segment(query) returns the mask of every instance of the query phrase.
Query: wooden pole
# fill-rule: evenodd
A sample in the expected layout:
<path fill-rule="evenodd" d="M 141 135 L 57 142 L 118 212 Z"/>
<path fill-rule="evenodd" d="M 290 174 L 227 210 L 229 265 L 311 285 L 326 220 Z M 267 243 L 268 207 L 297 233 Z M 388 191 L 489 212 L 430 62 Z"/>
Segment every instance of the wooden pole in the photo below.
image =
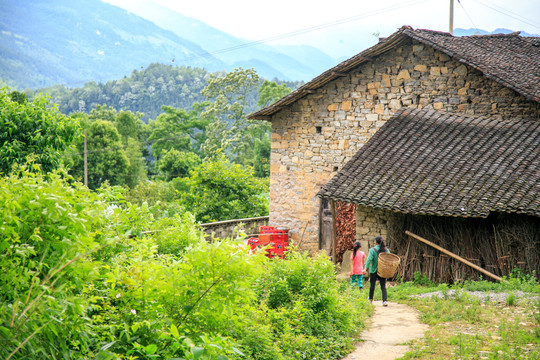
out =
<path fill-rule="evenodd" d="M 87 188 L 88 186 L 88 171 L 87 152 L 87 138 L 86 133 L 87 135 L 87 131 L 85 128 L 84 133 L 84 184 Z"/>
<path fill-rule="evenodd" d="M 332 261 L 335 265 L 337 258 L 337 253 L 336 255 L 337 247 L 336 224 L 336 212 L 335 201 L 331 199 L 331 203 L 332 223 Z"/>
<path fill-rule="evenodd" d="M 499 277 L 478 266 L 459 256 L 433 243 L 415 234 L 414 234 L 407 230 L 405 233 L 406 234 L 432 247 L 442 252 L 451 257 L 460 261 L 476 270 L 477 270 L 490 277 L 498 281 L 502 281 L 502 278 Z"/>
<path fill-rule="evenodd" d="M 454 5 L 454 0 L 450 0 L 449 20 L 449 33 L 453 35 L 453 29 Z"/>

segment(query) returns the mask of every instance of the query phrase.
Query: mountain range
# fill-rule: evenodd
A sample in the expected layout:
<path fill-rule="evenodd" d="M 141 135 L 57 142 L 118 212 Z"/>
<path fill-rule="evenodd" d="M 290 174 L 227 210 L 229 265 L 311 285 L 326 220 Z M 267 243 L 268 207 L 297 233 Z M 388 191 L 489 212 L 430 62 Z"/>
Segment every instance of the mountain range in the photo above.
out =
<path fill-rule="evenodd" d="M 288 46 L 272 45 L 240 39 L 197 20 L 161 6 L 150 0 L 134 0 L 124 9 L 100 0 L 1 0 L 0 8 L 0 82 L 18 90 L 42 88 L 60 84 L 70 87 L 79 87 L 90 81 L 101 83 L 129 76 L 133 71 L 145 69 L 152 63 L 203 68 L 208 71 L 230 71 L 238 67 L 255 68 L 261 77 L 271 80 L 278 79 L 284 81 L 308 81 L 341 61 L 312 46 L 300 45 Z M 500 29 L 490 32 L 474 29 L 455 29 L 456 36 L 493 33 L 508 33 L 512 30 Z"/>
<path fill-rule="evenodd" d="M 245 68 L 254 67 L 262 77 L 269 79 L 292 80 L 308 80 L 335 64 L 336 60 L 321 51 L 309 46 L 288 46 L 279 48 L 263 44 L 243 47 L 246 42 L 193 19 L 159 6 L 141 8 L 136 12 L 146 14 L 144 19 L 135 13 L 98 0 L 5 0 L 0 2 L 0 16 L 3 20 L 0 24 L 0 80 L 12 87 L 21 89 L 45 87 L 57 84 L 72 86 L 81 86 L 88 81 L 102 82 L 127 76 L 135 69 L 141 69 L 152 63 L 160 63 L 203 68 L 209 71 L 229 71 L 241 66 Z M 234 51 L 218 51 L 232 48 L 239 48 Z"/>

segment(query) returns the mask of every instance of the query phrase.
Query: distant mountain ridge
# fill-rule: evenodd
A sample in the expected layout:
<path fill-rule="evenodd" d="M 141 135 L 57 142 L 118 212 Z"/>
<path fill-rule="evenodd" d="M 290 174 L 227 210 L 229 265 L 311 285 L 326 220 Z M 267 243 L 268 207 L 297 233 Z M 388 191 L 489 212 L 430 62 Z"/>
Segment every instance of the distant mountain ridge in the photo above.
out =
<path fill-rule="evenodd" d="M 141 70 L 153 63 L 203 68 L 208 71 L 229 71 L 240 66 L 245 68 L 254 67 L 263 78 L 290 81 L 307 81 L 334 66 L 340 61 L 311 46 L 276 46 L 239 39 L 195 19 L 183 15 L 146 0 L 134 0 L 129 11 L 99 0 L 2 0 L 0 5 L 0 84 L 5 83 L 15 89 L 40 88 L 60 84 L 72 87 L 78 87 L 89 81 L 104 82 L 128 76 L 135 70 Z M 455 29 L 456 36 L 490 33 L 483 30 L 471 29 Z M 491 33 L 513 31 L 505 29 L 498 29 Z"/>
<path fill-rule="evenodd" d="M 485 30 L 469 28 L 469 29 L 456 28 L 455 30 L 454 28 L 454 35 L 457 36 L 466 36 L 479 35 L 502 34 L 507 34 L 515 32 L 515 31 L 504 28 L 498 28 L 490 32 Z M 520 31 L 520 36 L 525 36 L 529 37 L 533 36 L 537 37 L 540 36 L 540 35 L 536 34 L 532 34 L 522 31 Z"/>
<path fill-rule="evenodd" d="M 10 85 L 33 88 L 53 85 L 58 83 L 75 86 L 91 80 L 100 81 L 120 78 L 143 66 L 156 62 L 170 63 L 176 58 L 192 57 L 189 66 L 205 68 L 212 71 L 221 69 L 226 65 L 216 58 L 209 56 L 202 59 L 196 55 L 205 51 L 201 47 L 128 12 L 97 0 L 57 0 L 53 1 L 33 0 L 18 1 L 9 0 L 0 2 L 0 16 L 3 20 L 0 24 L 0 78 Z"/>
<path fill-rule="evenodd" d="M 0 80 L 15 88 L 38 88 L 61 84 L 69 86 L 81 86 L 88 81 L 104 82 L 121 78 L 152 63 L 160 63 L 203 68 L 209 71 L 229 71 L 239 66 L 255 68 L 261 76 L 270 79 L 277 78 L 281 80 L 309 80 L 337 62 L 315 48 L 308 47 L 311 54 L 308 62 L 294 58 L 274 47 L 262 44 L 233 51 L 215 52 L 220 49 L 239 46 L 243 41 L 200 22 L 163 8 L 155 8 L 154 22 L 100 0 L 24 0 L 6 0 L 0 2 Z M 298 53 L 307 50 L 303 47 L 286 50 Z M 170 29 L 165 29 L 155 24 L 160 22 Z M 151 13 L 150 9 L 145 9 L 145 13 Z"/>
<path fill-rule="evenodd" d="M 165 29 L 171 31 L 177 35 L 199 45 L 212 55 L 225 63 L 234 66 L 255 67 L 260 75 L 269 79 L 275 77 L 281 80 L 301 80 L 308 81 L 322 72 L 337 64 L 337 60 L 316 48 L 304 45 L 294 46 L 273 46 L 248 40 L 240 39 L 206 24 L 198 20 L 173 11 L 150 0 L 133 0 L 127 6 L 129 11 L 148 20 Z"/>

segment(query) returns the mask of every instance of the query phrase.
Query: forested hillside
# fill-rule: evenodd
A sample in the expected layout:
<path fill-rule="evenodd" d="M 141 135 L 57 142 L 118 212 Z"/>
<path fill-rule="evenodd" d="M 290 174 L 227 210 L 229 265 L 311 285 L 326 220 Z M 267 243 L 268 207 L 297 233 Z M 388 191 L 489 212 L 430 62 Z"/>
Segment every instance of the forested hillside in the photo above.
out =
<path fill-rule="evenodd" d="M 264 215 L 268 213 L 268 188 L 270 141 L 268 122 L 246 120 L 250 101 L 259 107 L 274 101 L 292 90 L 285 85 L 262 80 L 253 69 L 238 69 L 229 73 L 207 73 L 202 70 L 180 69 L 156 64 L 154 70 L 165 69 L 171 76 L 161 75 L 162 81 L 155 93 L 160 93 L 168 84 L 163 77 L 177 79 L 192 76 L 191 81 L 198 82 L 201 88 L 195 93 L 186 92 L 186 109 L 163 104 L 159 115 L 145 123 L 141 120 L 143 113 L 126 110 L 118 110 L 108 105 L 97 105 L 87 112 L 75 112 L 68 115 L 62 114 L 50 99 L 40 94 L 29 100 L 24 93 L 4 88 L 0 89 L 0 145 L 0 174 L 8 174 L 15 166 L 32 164 L 47 172 L 61 168 L 92 189 L 116 185 L 128 191 L 134 202 L 158 202 L 170 210 L 184 207 L 190 210 L 198 220 L 203 222 Z M 115 87 L 104 95 L 94 82 L 81 91 L 95 99 L 113 96 Z M 130 79 L 124 79 L 128 90 L 151 86 L 143 85 L 140 74 L 136 72 Z M 149 77 L 158 87 L 159 80 Z M 167 98 L 151 100 L 157 102 Z M 193 101 L 199 96 L 201 101 Z"/>
<path fill-rule="evenodd" d="M 0 52 L 0 78 L 10 85 L 19 88 L 33 88 L 61 83 L 71 86 L 79 86 L 88 81 L 104 81 L 121 77 L 142 66 L 148 66 L 152 61 L 170 64 L 173 60 L 178 63 L 185 59 L 190 58 L 184 64 L 206 68 L 211 71 L 225 69 L 225 64 L 211 56 L 200 57 L 196 55 L 206 52 L 200 46 L 182 38 L 124 10 L 97 0 L 58 0 L 52 1 L 28 0 L 22 1 L 8 0 L 0 2 Z"/>
<path fill-rule="evenodd" d="M 124 5 L 130 11 L 139 16 L 149 20 L 161 27 L 172 32 L 181 37 L 199 45 L 220 60 L 232 67 L 255 68 L 260 76 L 268 79 L 277 78 L 287 80 L 301 80 L 308 81 L 322 72 L 337 64 L 336 60 L 326 53 L 312 46 L 303 45 L 280 46 L 252 40 L 240 39 L 195 19 L 183 15 L 150 0 L 137 0 Z M 279 24 L 276 24 L 276 32 L 280 31 Z M 116 0 L 107 0 L 114 4 Z"/>
<path fill-rule="evenodd" d="M 211 73 L 203 69 L 197 68 L 181 67 L 154 63 L 144 69 L 134 70 L 129 77 L 125 77 L 119 80 L 112 80 L 105 83 L 87 82 L 83 87 L 71 88 L 61 85 L 26 92 L 31 99 L 38 93 L 44 93 L 51 96 L 52 102 L 58 105 L 61 112 L 67 114 L 78 112 L 88 113 L 98 105 L 105 105 L 110 106 L 118 111 L 127 111 L 144 113 L 142 119 L 147 122 L 162 113 L 162 105 L 189 110 L 194 103 L 201 102 L 206 98 L 200 93 L 207 85 Z M 247 112 L 255 110 L 257 105 L 257 89 L 252 89 L 247 99 Z M 282 82 L 290 88 L 294 89 L 301 85 L 301 82 Z"/>
<path fill-rule="evenodd" d="M 285 80 L 309 80 L 336 63 L 331 57 L 312 47 L 297 49 L 293 46 L 285 51 L 266 44 L 245 47 L 246 40 L 242 40 L 213 28 L 196 20 L 166 9 L 161 9 L 157 18 L 148 19 L 99 0 L 58 0 L 52 1 L 30 0 L 0 0 L 0 83 L 4 83 L 14 89 L 33 89 L 61 84 L 70 87 L 81 86 L 88 81 L 103 82 L 129 75 L 135 69 L 147 68 L 151 63 L 156 63 L 203 68 L 208 71 L 231 71 L 238 67 L 255 68 L 262 77 L 269 79 L 277 78 Z M 310 58 L 295 58 L 295 53 L 305 53 L 310 52 Z M 142 14 L 152 15 L 151 10 L 145 8 Z M 151 4 L 159 10 L 158 4 Z M 163 21 L 163 25 L 158 24 L 158 20 Z"/>

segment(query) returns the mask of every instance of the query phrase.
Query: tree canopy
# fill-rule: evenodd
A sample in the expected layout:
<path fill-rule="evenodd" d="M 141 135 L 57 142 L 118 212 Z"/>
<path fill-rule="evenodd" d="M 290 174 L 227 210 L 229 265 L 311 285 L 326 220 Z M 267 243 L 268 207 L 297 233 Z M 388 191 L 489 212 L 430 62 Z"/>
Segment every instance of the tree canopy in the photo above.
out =
<path fill-rule="evenodd" d="M 63 153 L 67 151 L 80 133 L 79 123 L 74 119 L 67 117 L 59 112 L 56 106 L 53 106 L 45 96 L 39 95 L 32 101 L 27 101 L 18 93 L 13 94 L 6 88 L 1 88 L 0 93 L 0 171 L 4 174 L 9 173 L 13 166 L 17 164 L 24 164 L 30 160 L 41 167 L 43 171 L 49 172 L 61 166 Z"/>

